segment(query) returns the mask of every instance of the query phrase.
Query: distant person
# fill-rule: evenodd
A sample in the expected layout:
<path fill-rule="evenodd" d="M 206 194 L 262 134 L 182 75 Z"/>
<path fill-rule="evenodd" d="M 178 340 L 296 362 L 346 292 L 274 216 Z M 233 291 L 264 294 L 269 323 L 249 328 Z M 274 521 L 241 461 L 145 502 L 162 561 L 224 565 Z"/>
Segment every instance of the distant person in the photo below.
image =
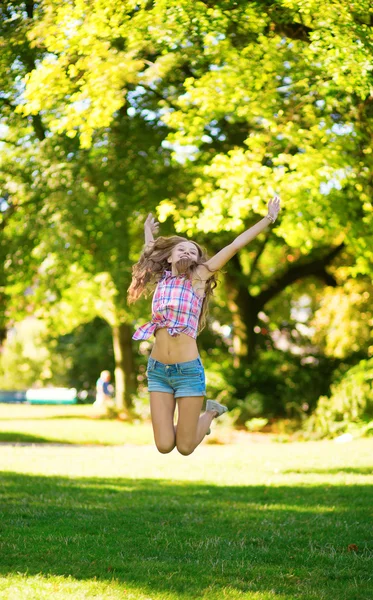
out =
<path fill-rule="evenodd" d="M 229 409 L 214 400 L 207 400 L 205 413 L 200 415 L 206 391 L 204 370 L 196 342 L 197 336 L 205 324 L 209 298 L 216 284 L 216 274 L 238 252 L 276 221 L 280 208 L 280 198 L 276 196 L 268 202 L 268 214 L 258 222 L 209 259 L 198 243 L 180 236 L 152 238 L 159 226 L 150 212 L 145 223 L 145 246 L 139 260 L 132 268 L 132 277 L 127 299 L 128 304 L 136 302 L 149 286 L 157 283 L 152 302 L 152 320 L 138 328 L 132 337 L 136 340 L 147 340 L 151 335 L 155 335 L 155 342 L 148 360 L 147 373 L 151 415 L 156 446 L 160 453 L 170 453 L 175 446 L 182 455 L 190 455 L 209 432 L 211 421 Z M 176 401 L 178 405 L 178 423 L 174 426 Z"/>
<path fill-rule="evenodd" d="M 101 373 L 99 378 L 96 383 L 96 399 L 93 406 L 98 407 L 105 407 L 111 404 L 113 399 L 114 391 L 114 386 L 110 383 L 111 377 L 110 371 L 104 369 Z"/>

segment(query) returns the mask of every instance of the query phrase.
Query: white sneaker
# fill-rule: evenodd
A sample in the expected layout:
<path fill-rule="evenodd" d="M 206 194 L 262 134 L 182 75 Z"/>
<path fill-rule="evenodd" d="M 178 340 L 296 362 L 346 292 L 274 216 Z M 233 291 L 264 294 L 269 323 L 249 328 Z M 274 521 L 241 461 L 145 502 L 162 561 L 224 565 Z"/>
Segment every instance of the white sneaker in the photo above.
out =
<path fill-rule="evenodd" d="M 227 407 L 213 400 L 207 400 L 206 405 L 206 411 L 214 411 L 218 412 L 218 416 L 220 416 L 229 410 Z"/>

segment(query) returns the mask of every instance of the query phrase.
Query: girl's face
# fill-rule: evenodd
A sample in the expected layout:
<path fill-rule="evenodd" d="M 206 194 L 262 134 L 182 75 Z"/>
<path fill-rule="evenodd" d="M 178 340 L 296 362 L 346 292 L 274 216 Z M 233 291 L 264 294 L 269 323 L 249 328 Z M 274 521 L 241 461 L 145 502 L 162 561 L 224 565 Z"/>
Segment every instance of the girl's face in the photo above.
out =
<path fill-rule="evenodd" d="M 168 260 L 170 264 L 175 263 L 183 259 L 194 261 L 198 261 L 198 249 L 193 243 L 189 242 L 181 242 L 173 248 L 171 255 Z"/>

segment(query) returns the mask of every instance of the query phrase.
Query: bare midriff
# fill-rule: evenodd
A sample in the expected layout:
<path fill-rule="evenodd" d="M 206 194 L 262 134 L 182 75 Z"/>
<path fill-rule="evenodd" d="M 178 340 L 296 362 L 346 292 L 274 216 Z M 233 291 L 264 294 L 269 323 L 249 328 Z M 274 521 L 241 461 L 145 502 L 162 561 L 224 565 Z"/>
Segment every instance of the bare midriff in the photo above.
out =
<path fill-rule="evenodd" d="M 156 330 L 155 335 L 155 342 L 150 356 L 154 359 L 165 364 L 171 364 L 190 361 L 194 360 L 199 357 L 199 353 L 196 340 L 187 334 L 181 333 L 177 336 L 172 336 L 168 333 L 167 328 L 161 328 Z M 193 280 L 193 287 L 198 295 L 203 295 L 205 288 L 205 281 L 197 280 Z"/>
<path fill-rule="evenodd" d="M 199 355 L 199 353 L 196 340 L 190 336 L 182 333 L 174 337 L 169 334 L 166 328 L 161 328 L 156 330 L 155 335 L 155 342 L 150 356 L 154 359 L 165 364 L 171 364 L 195 360 Z"/>

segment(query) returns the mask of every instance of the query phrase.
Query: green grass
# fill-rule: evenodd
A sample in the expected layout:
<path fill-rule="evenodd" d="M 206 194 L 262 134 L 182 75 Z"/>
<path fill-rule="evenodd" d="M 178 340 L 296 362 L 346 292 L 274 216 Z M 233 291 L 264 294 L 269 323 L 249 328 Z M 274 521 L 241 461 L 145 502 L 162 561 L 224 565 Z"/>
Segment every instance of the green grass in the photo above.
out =
<path fill-rule="evenodd" d="M 342 445 L 330 441 L 288 444 L 260 443 L 214 446 L 204 443 L 188 458 L 175 452 L 162 456 L 151 446 L 92 447 L 56 446 L 6 446 L 1 447 L 0 600 L 72 599 L 133 600 L 249 599 L 254 600 L 371 600 L 373 596 L 372 460 L 373 440 L 365 439 Z M 352 543 L 357 546 L 357 552 L 347 550 Z"/>
<path fill-rule="evenodd" d="M 0 404 L 0 442 L 33 443 L 48 443 L 94 445 L 115 445 L 130 444 L 141 445 L 153 443 L 153 433 L 150 418 L 132 423 L 106 418 L 105 413 L 91 405 L 54 405 Z M 224 417 L 214 424 L 212 433 L 208 439 L 208 443 L 214 444 L 232 442 L 248 435 L 241 432 L 235 432 Z"/>
<path fill-rule="evenodd" d="M 150 422 L 132 424 L 103 418 L 103 413 L 91 405 L 18 405 L 0 404 L 0 442 L 60 443 L 67 444 L 98 444 L 103 445 L 138 444 L 150 444 L 153 440 L 152 428 Z"/>

